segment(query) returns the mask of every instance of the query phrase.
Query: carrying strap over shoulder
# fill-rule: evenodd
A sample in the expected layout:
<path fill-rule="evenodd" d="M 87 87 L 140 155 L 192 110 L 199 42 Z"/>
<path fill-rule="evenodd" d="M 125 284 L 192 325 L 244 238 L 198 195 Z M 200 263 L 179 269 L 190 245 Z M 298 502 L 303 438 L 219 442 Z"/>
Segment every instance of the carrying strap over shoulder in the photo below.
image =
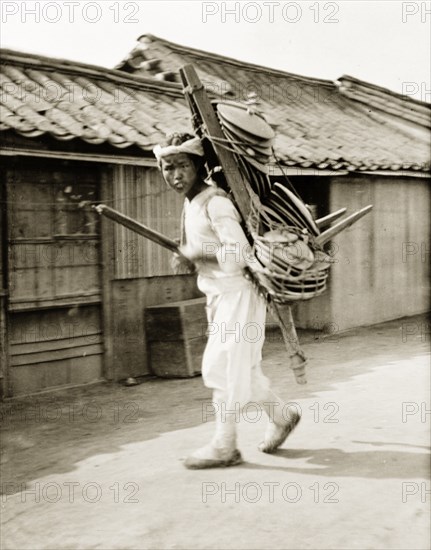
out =
<path fill-rule="evenodd" d="M 209 188 L 213 192 L 209 193 L 208 191 L 208 195 L 202 205 L 202 209 L 203 209 L 210 225 L 214 232 L 214 227 L 213 227 L 211 219 L 208 213 L 208 206 L 213 197 L 218 196 L 228 197 L 228 194 L 223 190 L 215 186 L 210 186 Z M 180 229 L 181 233 L 180 244 L 182 246 L 186 244 L 185 221 L 185 207 L 183 206 L 181 217 L 181 225 Z"/>
<path fill-rule="evenodd" d="M 216 233 L 210 216 L 209 215 L 208 209 L 210 201 L 216 196 L 221 196 L 226 198 L 228 197 L 227 193 L 223 190 L 219 188 L 215 187 L 214 189 L 214 193 L 210 194 L 206 201 L 204 202 L 203 207 L 206 216 L 210 226 L 214 233 Z"/>

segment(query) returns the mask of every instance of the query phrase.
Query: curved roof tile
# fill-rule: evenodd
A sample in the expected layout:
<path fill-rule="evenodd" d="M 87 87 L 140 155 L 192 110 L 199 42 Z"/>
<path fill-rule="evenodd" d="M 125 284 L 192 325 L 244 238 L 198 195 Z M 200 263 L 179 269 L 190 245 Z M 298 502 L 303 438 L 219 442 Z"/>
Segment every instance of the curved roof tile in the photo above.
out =
<path fill-rule="evenodd" d="M 428 170 L 430 165 L 430 137 L 427 125 L 431 111 L 430 105 L 404 98 L 387 90 L 344 76 L 339 83 L 300 76 L 181 46 L 146 34 L 117 70 L 3 50 L 0 71 L 0 131 L 12 130 L 30 138 L 48 134 L 59 140 L 79 139 L 92 144 L 108 143 L 120 149 L 137 146 L 150 155 L 154 145 L 166 134 L 182 128 L 190 131 L 190 115 L 179 84 L 159 80 L 161 74 L 178 75 L 179 66 L 195 62 L 198 72 L 211 93 L 230 98 L 256 103 L 276 130 L 275 151 L 282 163 L 291 166 L 338 170 Z M 139 63 L 132 61 L 139 55 Z"/>

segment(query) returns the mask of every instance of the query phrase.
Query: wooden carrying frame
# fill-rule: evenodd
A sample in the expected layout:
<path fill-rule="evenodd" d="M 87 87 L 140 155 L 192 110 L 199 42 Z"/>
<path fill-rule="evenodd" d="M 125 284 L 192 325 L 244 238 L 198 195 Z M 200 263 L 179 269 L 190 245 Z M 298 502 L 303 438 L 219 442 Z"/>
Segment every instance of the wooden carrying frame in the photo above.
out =
<path fill-rule="evenodd" d="M 208 166 L 210 171 L 219 165 L 222 170 L 221 175 L 232 194 L 238 210 L 243 221 L 243 227 L 248 238 L 252 242 L 251 236 L 247 228 L 246 221 L 250 214 L 252 206 L 259 207 L 258 199 L 239 169 L 235 158 L 232 152 L 219 144 L 223 142 L 225 137 L 220 126 L 218 119 L 204 87 L 192 65 L 186 65 L 179 70 L 183 85 L 183 91 L 188 102 L 192 115 L 192 121 L 196 134 L 201 138 Z M 305 368 L 307 361 L 305 355 L 300 346 L 293 320 L 290 306 L 285 304 L 277 304 L 271 301 L 269 304 L 279 323 L 288 354 L 290 366 L 294 371 L 297 383 L 306 384 Z M 211 142 L 206 136 L 216 139 Z"/>

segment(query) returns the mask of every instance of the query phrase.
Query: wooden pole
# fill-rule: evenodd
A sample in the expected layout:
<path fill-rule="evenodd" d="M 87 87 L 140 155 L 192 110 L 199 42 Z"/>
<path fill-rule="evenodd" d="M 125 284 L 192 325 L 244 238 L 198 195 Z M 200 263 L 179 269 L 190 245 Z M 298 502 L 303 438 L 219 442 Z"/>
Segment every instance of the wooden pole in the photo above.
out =
<path fill-rule="evenodd" d="M 345 213 L 347 209 L 346 208 L 342 208 L 321 218 L 315 220 L 316 225 L 320 229 L 327 227 L 334 221 L 340 217 Z"/>
<path fill-rule="evenodd" d="M 329 229 L 317 236 L 316 241 L 318 244 L 323 245 L 334 237 L 339 233 L 357 221 L 371 211 L 373 207 L 372 205 L 369 205 L 352 214 L 343 220 L 332 226 Z"/>
<path fill-rule="evenodd" d="M 92 206 L 97 212 L 139 234 L 164 247 L 174 252 L 179 253 L 178 244 L 164 235 L 150 228 L 115 210 L 103 204 Z"/>

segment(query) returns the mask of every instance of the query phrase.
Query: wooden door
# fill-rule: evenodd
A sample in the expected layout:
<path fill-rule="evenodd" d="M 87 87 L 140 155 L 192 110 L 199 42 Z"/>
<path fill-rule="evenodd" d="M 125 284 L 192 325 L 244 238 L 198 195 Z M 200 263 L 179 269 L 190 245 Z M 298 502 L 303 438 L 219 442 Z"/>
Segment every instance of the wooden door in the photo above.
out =
<path fill-rule="evenodd" d="M 98 380 L 103 377 L 103 341 L 101 315 L 101 289 L 99 224 L 97 216 L 78 207 L 79 199 L 97 200 L 100 177 L 97 167 L 82 164 L 35 160 L 13 165 L 6 172 L 8 269 L 7 274 L 8 299 L 7 303 L 10 393 L 16 395 L 34 392 L 49 388 L 80 384 Z"/>

